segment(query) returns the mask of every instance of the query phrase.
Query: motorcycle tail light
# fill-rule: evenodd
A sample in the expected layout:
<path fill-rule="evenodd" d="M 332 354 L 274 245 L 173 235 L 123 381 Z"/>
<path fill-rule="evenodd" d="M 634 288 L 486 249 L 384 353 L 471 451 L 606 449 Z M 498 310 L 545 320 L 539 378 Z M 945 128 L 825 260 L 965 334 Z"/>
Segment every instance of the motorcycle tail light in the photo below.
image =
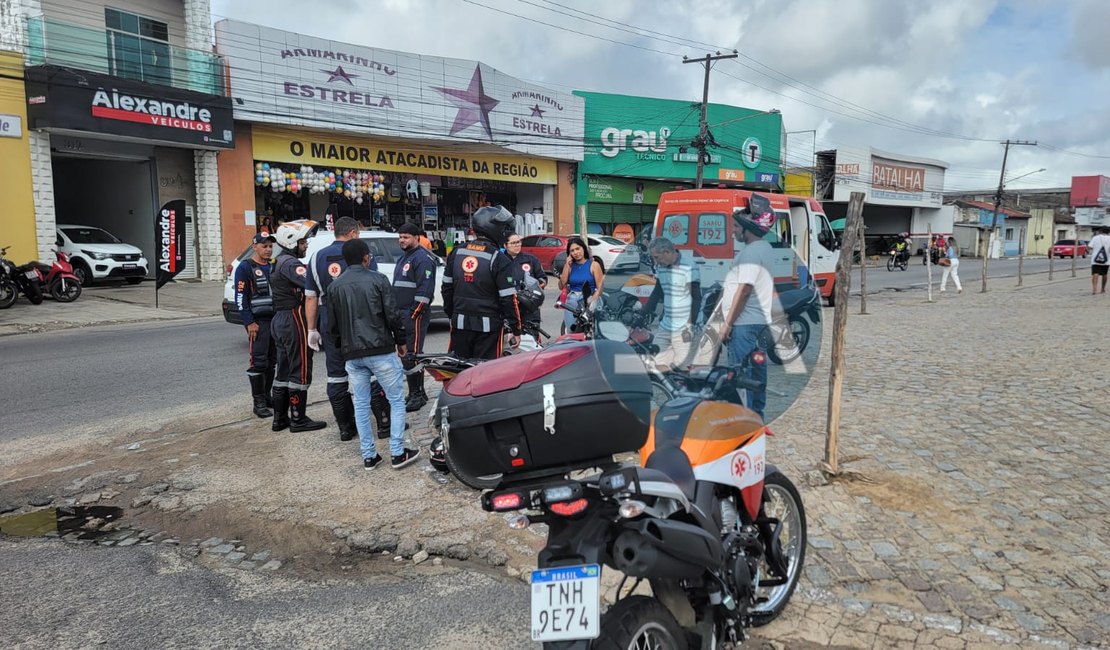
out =
<path fill-rule="evenodd" d="M 446 382 L 455 376 L 456 373 L 450 373 L 428 367 L 424 368 L 430 376 L 435 380 L 442 383 Z"/>
<path fill-rule="evenodd" d="M 752 352 L 751 359 L 753 363 L 761 365 L 766 363 L 766 355 L 760 351 Z"/>
<path fill-rule="evenodd" d="M 580 498 L 573 501 L 548 504 L 548 507 L 551 512 L 560 516 L 567 517 L 573 516 L 585 511 L 588 505 L 588 500 L 584 498 Z"/>
<path fill-rule="evenodd" d="M 483 498 L 484 509 L 488 511 L 502 512 L 522 509 L 528 505 L 528 501 L 525 496 L 520 492 L 513 491 L 493 494 L 491 495 L 487 494 Z"/>

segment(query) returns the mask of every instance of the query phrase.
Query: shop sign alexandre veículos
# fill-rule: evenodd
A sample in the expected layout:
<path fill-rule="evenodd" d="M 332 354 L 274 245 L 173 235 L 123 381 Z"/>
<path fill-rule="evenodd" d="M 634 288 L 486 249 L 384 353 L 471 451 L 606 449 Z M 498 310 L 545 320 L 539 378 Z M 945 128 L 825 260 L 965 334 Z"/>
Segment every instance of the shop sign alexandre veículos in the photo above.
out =
<path fill-rule="evenodd" d="M 408 144 L 379 142 L 354 138 L 340 140 L 301 132 L 287 132 L 259 127 L 253 129 L 253 155 L 256 160 L 291 163 L 326 167 L 339 165 L 355 168 L 507 181 L 544 184 L 554 184 L 558 181 L 555 161 L 520 156 L 464 153 L 439 150 L 433 152 Z"/>

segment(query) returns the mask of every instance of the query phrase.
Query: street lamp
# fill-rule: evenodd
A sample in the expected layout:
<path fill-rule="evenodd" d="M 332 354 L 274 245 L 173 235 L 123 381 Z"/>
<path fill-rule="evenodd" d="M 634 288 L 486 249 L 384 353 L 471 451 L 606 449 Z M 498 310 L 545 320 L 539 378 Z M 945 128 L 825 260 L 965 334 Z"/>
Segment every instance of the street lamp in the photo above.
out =
<path fill-rule="evenodd" d="M 1046 171 L 1046 168 L 1042 168 L 1007 180 L 1006 183 L 1010 183 L 1012 182 L 1030 175 Z"/>

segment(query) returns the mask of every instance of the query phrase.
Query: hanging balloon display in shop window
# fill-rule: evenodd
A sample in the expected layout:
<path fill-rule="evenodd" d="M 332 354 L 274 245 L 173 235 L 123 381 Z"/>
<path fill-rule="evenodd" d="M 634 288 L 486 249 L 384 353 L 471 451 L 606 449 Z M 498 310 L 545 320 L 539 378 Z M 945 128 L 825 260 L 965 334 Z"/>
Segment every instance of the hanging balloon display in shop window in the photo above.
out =
<path fill-rule="evenodd" d="M 380 202 L 386 197 L 385 175 L 359 170 L 334 169 L 330 170 L 316 169 L 311 166 L 303 165 L 288 171 L 270 163 L 257 162 L 255 166 L 255 186 L 266 187 L 276 193 L 287 192 L 298 193 L 302 190 L 306 190 L 311 194 L 335 193 L 362 205 L 365 201 Z"/>

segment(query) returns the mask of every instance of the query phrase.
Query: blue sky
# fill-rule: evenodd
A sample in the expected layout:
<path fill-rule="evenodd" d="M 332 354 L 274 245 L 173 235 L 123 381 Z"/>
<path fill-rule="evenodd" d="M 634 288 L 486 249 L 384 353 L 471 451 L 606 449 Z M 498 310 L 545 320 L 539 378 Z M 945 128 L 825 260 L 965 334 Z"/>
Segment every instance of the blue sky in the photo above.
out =
<path fill-rule="evenodd" d="M 798 134 L 788 139 L 788 160 L 805 164 L 817 147 L 863 156 L 868 147 L 945 161 L 951 165 L 946 182 L 947 189 L 979 189 L 996 185 L 1003 151 L 998 139 L 1040 140 L 1045 146 L 1012 151 L 1007 177 L 1047 168 L 1013 183 L 1013 188 L 1069 185 L 1071 175 L 1110 173 L 1110 40 L 1104 34 L 1110 22 L 1110 0 L 746 0 L 671 0 L 663 2 L 552 0 L 353 0 L 344 9 L 306 10 L 312 3 L 271 0 L 266 2 L 213 0 L 212 14 L 345 42 L 432 55 L 479 60 L 508 74 L 563 90 L 578 89 L 692 100 L 700 100 L 702 76 L 695 65 L 682 65 L 680 54 L 702 55 L 712 46 L 739 49 L 746 58 L 719 63 L 711 79 L 711 101 L 759 109 L 780 109 L 788 131 L 817 130 L 816 134 Z M 961 136 L 949 137 L 919 133 L 923 129 Z M 603 41 L 618 40 L 644 49 Z"/>

